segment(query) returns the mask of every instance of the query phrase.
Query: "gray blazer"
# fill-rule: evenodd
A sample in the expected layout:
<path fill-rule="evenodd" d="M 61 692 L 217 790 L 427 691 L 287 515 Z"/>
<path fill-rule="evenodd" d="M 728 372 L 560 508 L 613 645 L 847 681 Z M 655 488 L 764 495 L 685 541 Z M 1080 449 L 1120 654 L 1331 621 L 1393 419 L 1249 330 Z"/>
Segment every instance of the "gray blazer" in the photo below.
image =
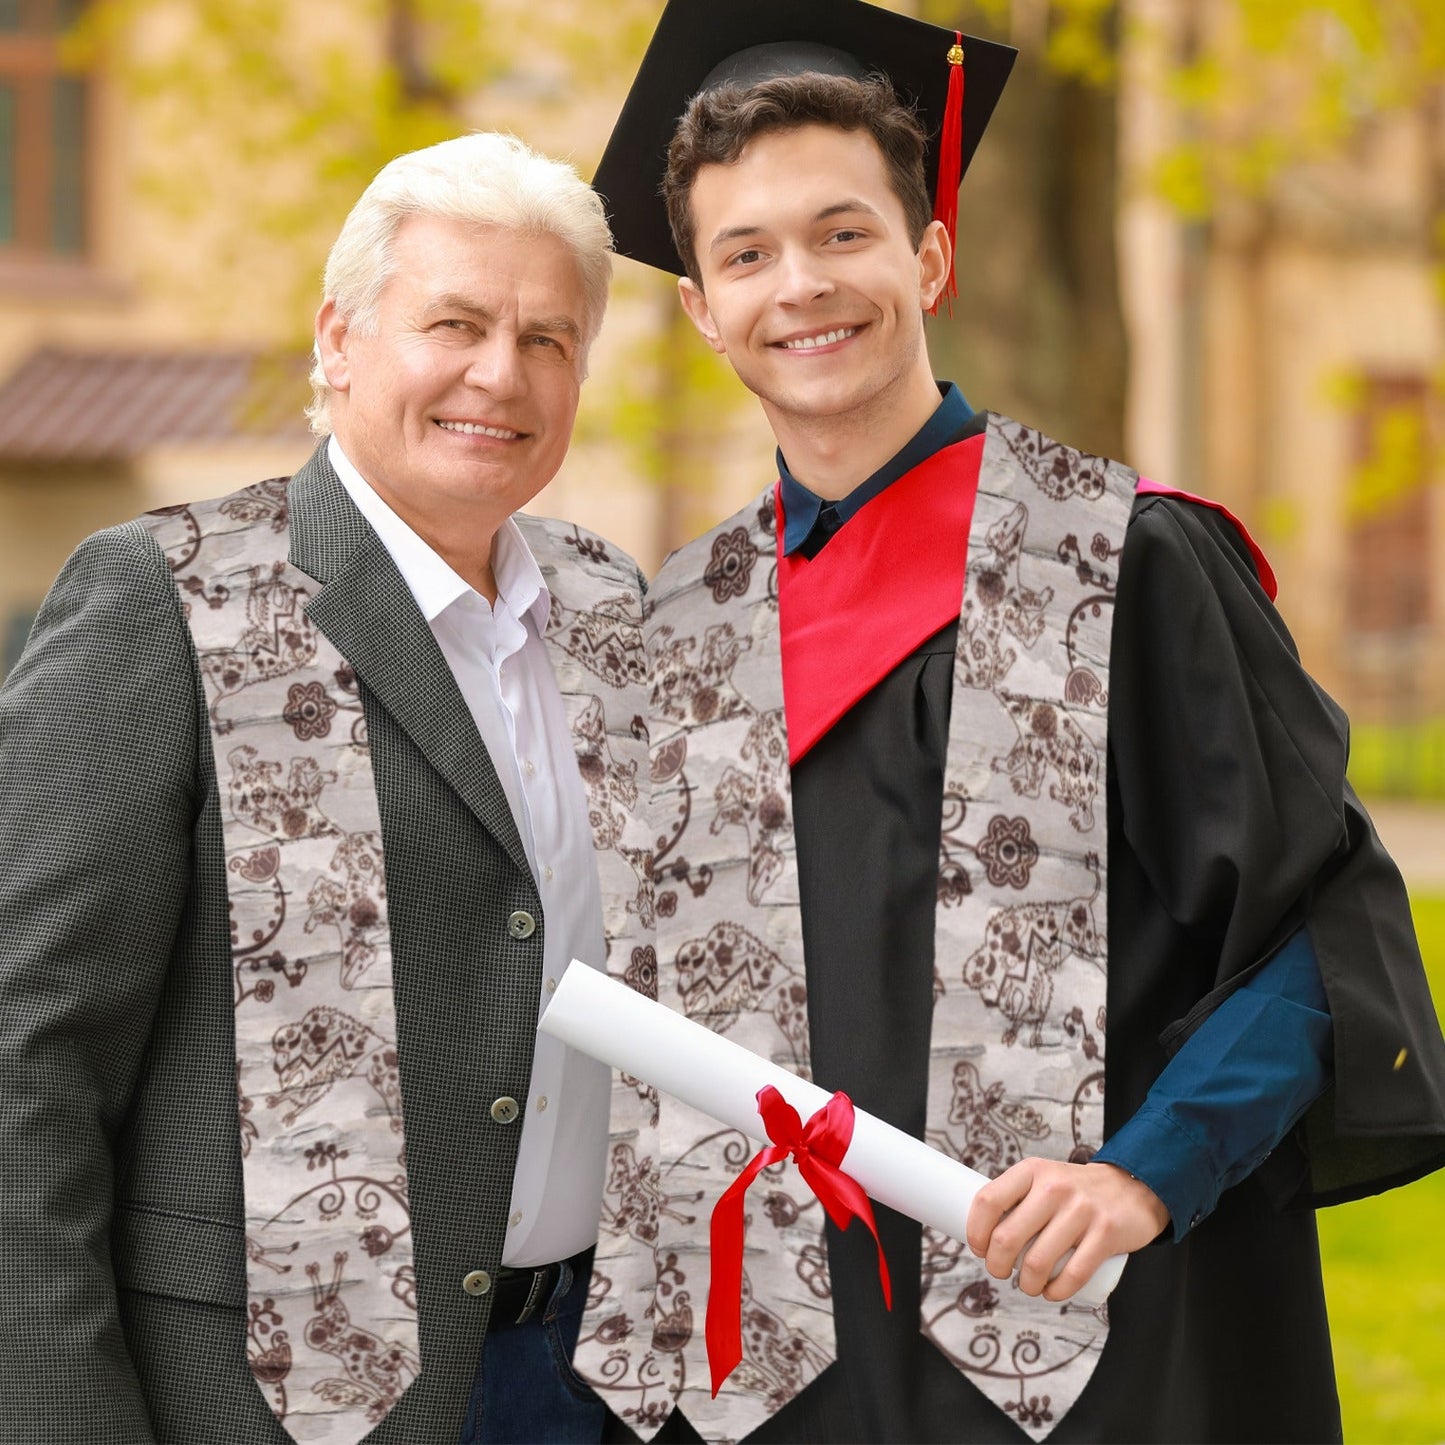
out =
<path fill-rule="evenodd" d="M 0 1441 L 280 1445 L 285 1439 L 248 1370 L 242 1183 L 234 1057 L 233 983 L 216 773 L 199 666 L 166 560 L 147 530 L 134 522 L 90 537 L 71 557 L 41 611 L 25 653 L 0 693 L 0 1242 Z M 320 584 L 309 614 L 355 669 L 368 723 L 384 839 L 415 1244 L 422 1375 L 368 1442 L 456 1441 L 487 1326 L 490 1301 L 460 1288 L 469 1270 L 498 1267 L 520 1129 L 493 1123 L 487 1105 L 498 1096 L 527 1097 L 544 937 L 540 903 L 501 785 L 434 637 L 379 539 L 352 504 L 321 449 L 290 482 L 291 561 Z M 636 589 L 636 566 L 617 553 L 599 560 L 576 548 L 564 565 L 601 568 Z M 527 940 L 510 938 L 505 921 L 523 908 L 542 924 Z"/>

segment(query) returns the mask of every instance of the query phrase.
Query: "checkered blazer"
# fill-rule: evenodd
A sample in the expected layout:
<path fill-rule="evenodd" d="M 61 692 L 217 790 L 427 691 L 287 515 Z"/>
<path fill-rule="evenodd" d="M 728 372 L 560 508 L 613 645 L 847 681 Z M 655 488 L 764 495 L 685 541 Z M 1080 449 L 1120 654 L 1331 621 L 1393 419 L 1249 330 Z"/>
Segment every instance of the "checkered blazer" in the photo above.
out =
<path fill-rule="evenodd" d="M 41 611 L 25 653 L 0 692 L 0 1264 L 0 1442 L 163 1442 L 188 1445 L 281 1445 L 285 1440 L 246 1364 L 247 1306 L 230 941 L 216 772 L 198 662 L 166 560 L 147 530 L 135 522 L 91 536 L 71 557 Z M 492 1122 L 489 1101 L 527 1096 L 545 928 L 520 941 L 507 935 L 507 915 L 523 908 L 544 923 L 534 882 L 497 776 L 434 637 L 382 544 L 351 502 L 320 449 L 290 483 L 291 561 L 321 584 L 309 613 L 358 673 L 370 737 L 385 849 L 417 1278 L 422 1375 L 368 1442 L 456 1441 L 488 1321 L 489 1301 L 461 1290 L 464 1274 L 499 1265 L 520 1130 Z"/>

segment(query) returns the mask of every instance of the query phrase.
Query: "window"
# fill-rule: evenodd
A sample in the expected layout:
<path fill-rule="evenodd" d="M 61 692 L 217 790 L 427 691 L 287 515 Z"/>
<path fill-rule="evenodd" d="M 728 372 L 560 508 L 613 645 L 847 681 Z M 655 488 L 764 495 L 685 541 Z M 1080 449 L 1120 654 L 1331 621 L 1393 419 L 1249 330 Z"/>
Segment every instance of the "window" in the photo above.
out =
<path fill-rule="evenodd" d="M 76 17 L 82 0 L 0 0 L 0 254 L 17 257 L 80 256 L 86 248 L 87 226 L 85 143 L 88 120 L 87 81 L 62 71 L 59 38 Z"/>
<path fill-rule="evenodd" d="M 1425 376 L 1368 376 L 1355 439 L 1356 472 L 1347 499 L 1349 566 L 1348 627 L 1354 634 L 1382 636 L 1410 634 L 1429 626 L 1431 617 L 1431 469 L 1432 439 L 1430 386 Z"/>

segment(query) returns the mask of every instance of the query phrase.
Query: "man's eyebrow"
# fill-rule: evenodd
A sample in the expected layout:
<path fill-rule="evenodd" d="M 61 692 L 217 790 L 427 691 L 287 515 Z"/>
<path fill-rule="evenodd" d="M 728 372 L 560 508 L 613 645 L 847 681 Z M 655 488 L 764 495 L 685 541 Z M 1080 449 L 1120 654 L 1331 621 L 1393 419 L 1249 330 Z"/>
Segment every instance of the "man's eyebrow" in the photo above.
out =
<path fill-rule="evenodd" d="M 443 312 L 460 313 L 489 322 L 497 320 L 495 311 L 460 293 L 446 293 L 430 299 L 425 308 L 425 314 L 432 315 Z M 522 331 L 564 335 L 580 341 L 582 333 L 579 323 L 569 315 L 561 314 L 527 319 L 522 327 Z"/>
<path fill-rule="evenodd" d="M 875 207 L 860 198 L 846 198 L 824 208 L 815 215 L 814 221 L 826 220 L 840 215 L 862 213 L 876 217 L 880 214 Z"/>
<path fill-rule="evenodd" d="M 849 197 L 830 204 L 819 211 L 812 218 L 814 223 L 828 220 L 840 215 L 860 213 L 876 217 L 880 214 L 876 208 L 861 198 Z M 767 228 L 757 222 L 726 228 L 717 233 L 709 244 L 709 253 L 720 247 L 764 232 Z"/>
<path fill-rule="evenodd" d="M 439 312 L 460 312 L 488 320 L 495 320 L 495 313 L 475 300 L 461 293 L 445 293 L 432 298 L 424 308 L 427 315 Z"/>
<path fill-rule="evenodd" d="M 747 224 L 724 229 L 716 234 L 708 246 L 710 252 L 734 241 L 759 234 L 764 229 L 761 225 L 753 224 Z"/>
<path fill-rule="evenodd" d="M 528 333 L 558 334 L 567 336 L 580 342 L 582 334 L 581 328 L 575 319 L 570 316 L 563 314 L 550 317 L 542 317 L 529 320 L 523 325 L 522 330 Z"/>

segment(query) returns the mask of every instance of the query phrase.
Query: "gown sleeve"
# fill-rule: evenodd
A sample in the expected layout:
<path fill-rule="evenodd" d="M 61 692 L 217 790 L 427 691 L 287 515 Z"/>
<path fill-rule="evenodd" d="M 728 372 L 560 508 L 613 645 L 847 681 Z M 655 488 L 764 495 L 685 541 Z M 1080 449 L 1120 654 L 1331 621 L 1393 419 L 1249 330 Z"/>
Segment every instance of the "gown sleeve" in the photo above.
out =
<path fill-rule="evenodd" d="M 1301 928 L 1269 962 L 1220 1004 L 1178 1050 L 1150 1090 L 1141 1107 L 1094 1157 L 1119 1167 L 1147 1184 L 1169 1209 L 1171 1238 L 1179 1240 L 1212 1212 L 1221 1193 L 1247 1177 L 1274 1150 L 1332 1081 L 1332 1026 L 1319 969 L 1307 929 Z"/>
<path fill-rule="evenodd" d="M 1342 711 L 1305 672 L 1284 622 L 1260 586 L 1247 544 L 1227 518 L 1204 507 L 1152 496 L 1136 503 L 1120 573 L 1110 681 L 1111 897 L 1111 1046 L 1130 1045 L 1130 1028 L 1164 1021 L 1155 1041 L 1165 1059 L 1304 925 L 1314 948 L 1334 1025 L 1335 1079 L 1261 1181 L 1278 1198 L 1319 1204 L 1355 1197 L 1412 1179 L 1445 1161 L 1445 1048 L 1419 956 L 1403 882 L 1345 779 L 1349 727 Z M 1125 1118 L 1138 1108 L 1153 1078 L 1125 1070 Z M 1122 1006 L 1122 1040 L 1114 1028 L 1116 991 Z"/>

